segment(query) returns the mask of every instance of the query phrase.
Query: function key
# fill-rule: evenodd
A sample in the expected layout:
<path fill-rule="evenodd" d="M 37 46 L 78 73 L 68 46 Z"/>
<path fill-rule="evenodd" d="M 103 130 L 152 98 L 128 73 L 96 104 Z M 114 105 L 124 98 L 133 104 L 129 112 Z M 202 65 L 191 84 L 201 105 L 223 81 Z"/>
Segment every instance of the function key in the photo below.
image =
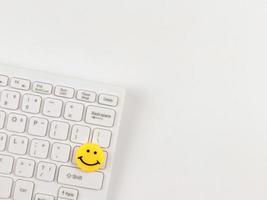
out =
<path fill-rule="evenodd" d="M 34 92 L 44 94 L 51 94 L 52 90 L 52 85 L 47 83 L 38 82 L 34 82 L 33 85 L 32 89 L 33 91 Z"/>
<path fill-rule="evenodd" d="M 118 102 L 118 97 L 113 95 L 104 94 L 100 94 L 98 99 L 98 103 L 101 104 L 109 106 L 113 106 L 113 107 L 117 106 Z"/>
<path fill-rule="evenodd" d="M 29 90 L 30 86 L 30 81 L 25 79 L 16 78 L 12 78 L 10 84 L 11 87 L 16 89 L 25 90 Z"/>
<path fill-rule="evenodd" d="M 78 90 L 76 97 L 77 99 L 82 101 L 89 102 L 95 102 L 96 98 L 96 93 L 91 91 L 82 90 Z"/>
<path fill-rule="evenodd" d="M 0 86 L 6 86 L 8 83 L 8 77 L 4 75 L 0 75 Z"/>
<path fill-rule="evenodd" d="M 74 94 L 74 89 L 72 88 L 61 86 L 57 86 L 56 85 L 55 90 L 54 92 L 56 96 L 67 98 L 73 98 Z"/>

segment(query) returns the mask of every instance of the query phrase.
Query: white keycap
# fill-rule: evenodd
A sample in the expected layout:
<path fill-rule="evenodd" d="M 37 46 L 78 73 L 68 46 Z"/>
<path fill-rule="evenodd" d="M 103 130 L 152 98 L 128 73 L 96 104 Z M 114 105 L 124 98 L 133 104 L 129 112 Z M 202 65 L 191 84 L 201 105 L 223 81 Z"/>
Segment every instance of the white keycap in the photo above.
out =
<path fill-rule="evenodd" d="M 54 143 L 52 147 L 51 155 L 51 159 L 55 161 L 62 162 L 68 162 L 70 154 L 70 146 L 65 144 L 58 143 Z"/>
<path fill-rule="evenodd" d="M 30 135 L 41 136 L 45 136 L 46 134 L 48 124 L 48 120 L 43 118 L 36 117 L 32 117 L 31 119 L 30 117 L 29 123 L 28 132 Z"/>
<path fill-rule="evenodd" d="M 61 166 L 59 170 L 58 178 L 58 182 L 62 184 L 71 185 L 71 186 L 87 188 L 91 189 L 100 190 L 102 187 L 102 185 L 104 177 L 103 173 L 99 172 L 92 172 L 88 173 L 84 172 L 77 168 L 65 166 Z"/>
<path fill-rule="evenodd" d="M 12 171 L 13 164 L 14 160 L 13 157 L 6 155 L 0 155 L 0 173 L 6 174 L 10 174 Z M 3 184 L 0 181 L 1 185 Z"/>
<path fill-rule="evenodd" d="M 35 166 L 35 162 L 33 160 L 21 158 L 18 158 L 16 163 L 15 172 L 16 175 L 21 177 L 25 177 L 29 178 L 33 176 L 33 174 Z"/>
<path fill-rule="evenodd" d="M 56 96 L 58 96 L 66 98 L 73 98 L 74 94 L 74 89 L 72 88 L 61 86 L 56 86 L 55 88 L 55 92 L 54 92 Z"/>
<path fill-rule="evenodd" d="M 32 200 L 33 191 L 34 187 L 34 183 L 29 181 L 19 180 L 17 180 L 15 186 L 14 192 L 14 196 L 13 200 Z"/>
<path fill-rule="evenodd" d="M 43 181 L 47 181 L 50 182 L 54 180 L 56 171 L 56 165 L 51 163 L 45 162 L 40 162 L 38 165 L 36 176 L 36 178 Z"/>
<path fill-rule="evenodd" d="M 77 200 L 78 198 L 78 190 L 76 189 L 68 188 L 64 187 L 60 187 L 60 188 L 58 192 L 58 197 L 61 198 L 71 200 Z"/>
<path fill-rule="evenodd" d="M 108 152 L 104 151 L 104 155 L 105 159 L 103 163 L 103 164 L 100 169 L 102 170 L 106 168 L 108 157 Z"/>
<path fill-rule="evenodd" d="M 60 100 L 51 98 L 47 98 L 47 100 L 46 98 L 44 102 L 43 113 L 44 115 L 52 117 L 59 117 L 61 114 L 63 102 Z"/>
<path fill-rule="evenodd" d="M 1 130 L 4 126 L 4 125 L 6 114 L 4 111 L 0 111 L 0 128 Z"/>
<path fill-rule="evenodd" d="M 23 97 L 22 103 L 21 107 L 22 111 L 30 113 L 35 113 L 33 114 L 39 113 L 41 106 L 41 102 L 42 100 L 40 96 L 35 95 L 25 94 Z"/>
<path fill-rule="evenodd" d="M 19 132 L 21 133 L 25 131 L 25 130 L 27 119 L 26 115 L 22 115 L 14 113 L 10 113 L 8 116 L 7 125 L 7 130 L 14 132 Z"/>
<path fill-rule="evenodd" d="M 22 155 L 26 153 L 28 144 L 28 138 L 14 135 L 13 134 L 10 138 L 8 147 L 8 151 L 11 153 L 19 154 Z"/>
<path fill-rule="evenodd" d="M 55 198 L 53 196 L 44 194 L 36 194 L 35 196 L 35 200 L 55 200 Z"/>
<path fill-rule="evenodd" d="M 13 91 L 8 90 L 4 90 L 1 92 L 0 107 L 8 109 L 10 109 L 14 110 L 18 108 L 20 99 L 20 93 Z"/>
<path fill-rule="evenodd" d="M 118 97 L 113 95 L 104 94 L 100 94 L 98 100 L 99 104 L 107 105 L 108 106 L 113 106 L 113 107 L 117 106 L 118 102 Z"/>
<path fill-rule="evenodd" d="M 5 148 L 7 139 L 7 135 L 5 133 L 1 133 L 0 131 L 0 151 L 3 151 Z"/>
<path fill-rule="evenodd" d="M 30 81 L 25 79 L 15 78 L 11 78 L 10 85 L 12 88 L 23 90 L 29 90 L 30 86 Z"/>
<path fill-rule="evenodd" d="M 86 117 L 85 121 L 90 124 L 100 125 L 101 126 L 112 127 L 114 123 L 115 115 L 115 111 L 110 109 L 99 107 L 92 106 L 88 106 L 87 108 Z"/>
<path fill-rule="evenodd" d="M 73 152 L 71 162 L 74 164 L 76 164 L 76 157 L 75 159 L 76 155 L 75 157 L 76 153 L 76 152 L 79 147 L 80 146 L 77 146 L 73 148 Z"/>
<path fill-rule="evenodd" d="M 2 199 L 6 199 L 10 197 L 12 189 L 13 181 L 11 178 L 4 177 L 0 177 L 0 181 L 1 185 L 0 190 L 0 198 Z"/>
<path fill-rule="evenodd" d="M 8 77 L 4 75 L 0 75 L 0 86 L 6 86 L 8 83 Z"/>
<path fill-rule="evenodd" d="M 46 158 L 48 155 L 49 148 L 50 144 L 49 142 L 45 140 L 33 139 L 31 142 L 30 150 L 29 155 L 30 153 L 30 156 L 38 158 Z"/>
<path fill-rule="evenodd" d="M 102 129 L 94 129 L 93 132 L 92 143 L 96 143 L 100 145 L 100 146 L 104 148 L 108 148 L 110 146 L 111 136 L 111 131 Z"/>
<path fill-rule="evenodd" d="M 52 121 L 51 124 L 49 136 L 54 139 L 61 140 L 66 140 L 68 136 L 69 128 L 69 124 L 64 122 L 58 121 Z"/>
<path fill-rule="evenodd" d="M 71 102 L 67 102 L 65 106 L 64 117 L 65 119 L 75 121 L 80 121 L 82 119 L 83 111 L 83 105 L 78 103 Z"/>
<path fill-rule="evenodd" d="M 83 90 L 78 90 L 76 97 L 77 99 L 82 101 L 89 102 L 95 102 L 96 98 L 96 93 L 94 92 Z"/>
<path fill-rule="evenodd" d="M 34 82 L 33 85 L 32 89 L 33 91 L 34 92 L 44 94 L 51 94 L 52 90 L 52 85 L 47 83 L 38 82 Z"/>
<path fill-rule="evenodd" d="M 89 140 L 90 132 L 90 128 L 86 126 L 78 125 L 73 125 L 72 130 L 71 137 L 71 141 L 75 143 L 82 143 L 80 144 L 87 143 Z"/>

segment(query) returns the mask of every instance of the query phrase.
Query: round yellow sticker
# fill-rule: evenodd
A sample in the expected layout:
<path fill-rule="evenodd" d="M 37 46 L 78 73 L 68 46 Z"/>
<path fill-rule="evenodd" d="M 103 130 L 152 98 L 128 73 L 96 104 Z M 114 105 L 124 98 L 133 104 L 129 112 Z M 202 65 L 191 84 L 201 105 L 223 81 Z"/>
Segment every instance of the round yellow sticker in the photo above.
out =
<path fill-rule="evenodd" d="M 78 167 L 82 170 L 88 172 L 93 172 L 99 170 L 103 165 L 105 161 L 105 156 L 103 151 L 101 147 L 97 144 L 84 144 L 78 148 L 75 155 L 75 160 Z"/>

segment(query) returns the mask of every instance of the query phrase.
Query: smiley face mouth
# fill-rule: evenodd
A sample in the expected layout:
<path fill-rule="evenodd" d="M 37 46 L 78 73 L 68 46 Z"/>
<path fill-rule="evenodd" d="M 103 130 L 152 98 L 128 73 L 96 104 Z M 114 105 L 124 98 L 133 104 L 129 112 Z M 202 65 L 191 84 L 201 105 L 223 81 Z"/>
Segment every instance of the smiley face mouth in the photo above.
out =
<path fill-rule="evenodd" d="M 97 162 L 92 164 L 88 163 L 85 162 L 82 158 L 82 156 L 78 157 L 78 159 L 84 164 L 88 166 L 94 166 L 100 164 L 100 163 L 97 159 Z"/>

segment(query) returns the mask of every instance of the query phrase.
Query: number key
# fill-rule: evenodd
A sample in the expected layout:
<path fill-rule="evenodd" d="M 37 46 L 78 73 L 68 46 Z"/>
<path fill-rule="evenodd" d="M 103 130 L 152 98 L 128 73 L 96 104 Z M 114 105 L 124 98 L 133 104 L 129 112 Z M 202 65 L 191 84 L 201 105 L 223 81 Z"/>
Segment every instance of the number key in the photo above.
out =
<path fill-rule="evenodd" d="M 13 91 L 7 90 L 3 90 L 1 93 L 0 107 L 1 106 L 3 108 L 15 110 L 18 108 L 20 99 L 20 93 Z"/>

